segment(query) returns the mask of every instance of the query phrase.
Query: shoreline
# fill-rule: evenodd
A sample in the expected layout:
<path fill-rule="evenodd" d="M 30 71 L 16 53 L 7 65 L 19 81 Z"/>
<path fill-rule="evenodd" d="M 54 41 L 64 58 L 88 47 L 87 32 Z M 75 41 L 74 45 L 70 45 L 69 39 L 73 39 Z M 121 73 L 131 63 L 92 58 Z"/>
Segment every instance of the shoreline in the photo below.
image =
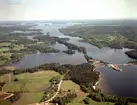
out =
<path fill-rule="evenodd" d="M 94 70 L 95 72 L 99 73 L 99 78 L 98 79 L 92 87 L 94 90 L 100 89 L 99 90 L 104 94 L 109 94 L 109 90 L 108 89 L 104 89 L 108 91 L 102 91 L 103 86 L 102 88 L 101 83 L 103 79 L 103 74 L 97 69 L 102 67 L 95 67 Z"/>
<path fill-rule="evenodd" d="M 99 84 L 101 81 L 101 73 L 97 71 L 95 71 L 99 73 L 99 78 L 96 82 L 94 86 L 93 84 L 93 89 L 96 90 L 97 89 Z M 95 68 L 95 70 L 96 70 L 96 69 Z"/>

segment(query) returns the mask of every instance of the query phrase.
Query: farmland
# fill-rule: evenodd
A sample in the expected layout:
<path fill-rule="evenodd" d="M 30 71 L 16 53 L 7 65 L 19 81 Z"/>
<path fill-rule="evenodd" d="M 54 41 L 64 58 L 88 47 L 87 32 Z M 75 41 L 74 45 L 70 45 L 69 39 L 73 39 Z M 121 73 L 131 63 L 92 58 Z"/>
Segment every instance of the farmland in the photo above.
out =
<path fill-rule="evenodd" d="M 20 93 L 20 98 L 14 103 L 12 104 L 15 105 L 25 105 L 35 103 L 41 101 L 42 98 L 44 94 L 43 93 L 46 88 L 48 88 L 48 87 L 50 84 L 49 80 L 54 77 L 59 75 L 59 74 L 53 71 L 39 71 L 41 72 L 31 73 L 25 73 L 15 76 L 14 74 L 13 77 L 14 78 L 11 82 L 7 82 L 3 87 L 2 90 L 6 92 L 18 92 L 22 91 L 21 95 Z M 18 81 L 14 81 L 15 78 L 19 80 Z"/>

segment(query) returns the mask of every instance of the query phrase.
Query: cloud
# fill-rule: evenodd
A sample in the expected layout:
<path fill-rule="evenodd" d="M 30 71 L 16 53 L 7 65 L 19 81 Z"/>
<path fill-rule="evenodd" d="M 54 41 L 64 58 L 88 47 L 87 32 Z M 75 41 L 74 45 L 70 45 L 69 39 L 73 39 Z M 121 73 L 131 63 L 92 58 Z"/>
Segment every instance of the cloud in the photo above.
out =
<path fill-rule="evenodd" d="M 0 20 L 4 20 L 2 19 L 9 20 L 43 20 L 60 19 L 110 19 L 129 18 L 137 18 L 136 9 L 137 11 L 137 0 L 0 0 Z"/>

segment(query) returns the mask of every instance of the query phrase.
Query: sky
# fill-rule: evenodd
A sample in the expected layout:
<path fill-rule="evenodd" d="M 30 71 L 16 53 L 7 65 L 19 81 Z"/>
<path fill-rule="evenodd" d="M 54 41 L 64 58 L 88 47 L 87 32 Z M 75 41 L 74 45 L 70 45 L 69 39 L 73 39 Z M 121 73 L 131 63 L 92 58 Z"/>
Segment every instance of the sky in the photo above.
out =
<path fill-rule="evenodd" d="M 0 21 L 15 20 L 74 20 L 79 19 L 77 20 L 90 19 L 133 19 L 137 19 L 137 11 L 136 13 L 137 7 L 137 0 L 0 0 Z"/>

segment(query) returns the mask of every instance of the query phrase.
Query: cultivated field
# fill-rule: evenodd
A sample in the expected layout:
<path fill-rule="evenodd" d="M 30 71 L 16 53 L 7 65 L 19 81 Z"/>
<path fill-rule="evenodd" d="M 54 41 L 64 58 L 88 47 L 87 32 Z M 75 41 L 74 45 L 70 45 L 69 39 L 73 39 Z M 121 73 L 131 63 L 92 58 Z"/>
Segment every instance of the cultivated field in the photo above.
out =
<path fill-rule="evenodd" d="M 3 87 L 3 91 L 8 92 L 6 91 L 13 92 L 23 91 L 23 93 L 21 93 L 19 100 L 18 100 L 14 103 L 12 104 L 15 105 L 25 105 L 39 102 L 42 98 L 44 94 L 43 93 L 44 91 L 50 84 L 49 80 L 54 77 L 60 74 L 56 73 L 58 72 L 50 71 L 39 71 L 41 72 L 29 73 L 25 73 L 18 75 L 14 76 L 14 79 L 13 80 L 16 78 L 18 79 L 18 81 L 12 81 L 8 83 L 6 83 Z"/>

